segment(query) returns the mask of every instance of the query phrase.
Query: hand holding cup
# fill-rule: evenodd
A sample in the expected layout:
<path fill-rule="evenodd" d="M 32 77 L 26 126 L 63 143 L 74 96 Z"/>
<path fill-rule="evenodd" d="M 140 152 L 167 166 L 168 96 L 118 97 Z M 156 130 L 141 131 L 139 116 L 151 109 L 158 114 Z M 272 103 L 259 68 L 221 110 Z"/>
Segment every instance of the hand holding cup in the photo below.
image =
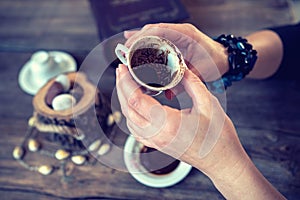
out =
<path fill-rule="evenodd" d="M 155 36 L 146 36 L 137 40 L 128 48 L 122 44 L 118 44 L 115 50 L 115 52 L 120 61 L 127 66 L 131 75 L 136 82 L 141 85 L 145 92 L 150 95 L 154 96 L 164 91 L 172 88 L 176 86 L 181 80 L 187 67 L 185 63 L 182 55 L 178 48 L 172 43 L 169 40 Z"/>

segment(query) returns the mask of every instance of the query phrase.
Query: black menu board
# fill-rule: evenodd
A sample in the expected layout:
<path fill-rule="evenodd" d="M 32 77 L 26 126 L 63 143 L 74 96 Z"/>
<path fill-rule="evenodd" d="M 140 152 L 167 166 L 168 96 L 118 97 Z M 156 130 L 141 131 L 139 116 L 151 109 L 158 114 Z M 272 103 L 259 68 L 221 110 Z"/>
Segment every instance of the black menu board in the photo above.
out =
<path fill-rule="evenodd" d="M 188 13 L 183 5 L 180 0 L 90 0 L 90 4 L 95 18 L 99 34 L 100 40 L 102 40 L 114 35 L 123 31 L 141 27 L 146 24 L 150 23 L 171 22 L 179 22 L 189 17 Z"/>

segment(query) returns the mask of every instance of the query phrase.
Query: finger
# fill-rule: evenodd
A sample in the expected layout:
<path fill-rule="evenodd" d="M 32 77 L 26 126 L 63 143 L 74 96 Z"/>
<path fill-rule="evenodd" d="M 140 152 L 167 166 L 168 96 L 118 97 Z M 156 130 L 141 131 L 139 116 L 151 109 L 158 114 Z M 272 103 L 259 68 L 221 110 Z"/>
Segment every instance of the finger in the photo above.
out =
<path fill-rule="evenodd" d="M 173 127 L 170 129 L 166 123 L 161 129 L 157 130 L 152 127 L 144 128 L 139 127 L 138 125 L 128 120 L 127 123 L 128 128 L 134 137 L 138 138 L 144 144 L 162 151 L 166 153 L 171 154 L 175 157 L 178 158 L 184 153 L 191 144 L 193 142 L 199 122 L 197 121 L 198 117 L 197 116 L 196 121 L 188 117 L 190 116 L 194 117 L 196 115 L 187 115 L 183 114 L 181 119 L 176 118 L 176 124 L 170 123 Z M 171 119 L 167 122 L 172 121 Z"/>
<path fill-rule="evenodd" d="M 161 23 L 157 24 L 148 24 L 143 27 L 140 31 L 133 35 L 127 40 L 125 44 L 126 46 L 130 46 L 137 40 L 141 37 L 148 36 L 156 36 L 160 37 L 165 38 L 173 42 L 174 42 L 180 39 L 181 35 L 178 31 L 172 28 L 174 25 L 175 24 L 170 24 Z"/>
<path fill-rule="evenodd" d="M 144 128 L 151 126 L 151 122 L 146 118 L 142 115 L 137 112 L 131 107 L 129 106 L 127 111 L 127 115 L 126 115 L 128 119 L 134 123 L 139 125 L 139 127 Z"/>
<path fill-rule="evenodd" d="M 138 124 L 142 127 L 146 127 L 150 125 L 150 124 L 147 119 L 146 119 L 141 115 L 139 114 L 128 105 L 128 100 L 125 95 L 123 90 L 121 89 L 120 85 L 129 84 L 129 83 L 132 84 L 132 87 L 136 88 L 138 87 L 131 77 L 127 69 L 127 68 L 120 64 L 116 71 L 116 77 L 117 77 L 116 81 L 117 89 L 117 93 L 121 108 L 122 112 L 128 121 L 129 120 L 130 120 L 137 124 Z M 123 76 L 127 77 L 127 81 L 128 82 L 124 83 L 124 77 L 122 80 L 120 77 L 120 71 L 123 71 L 121 76 Z M 126 72 L 126 75 L 123 74 L 125 74 Z"/>
<path fill-rule="evenodd" d="M 180 34 L 183 34 L 191 38 L 195 39 L 195 32 L 199 32 L 199 30 L 195 27 L 192 25 L 187 23 L 183 24 L 181 24 L 175 23 L 177 24 L 169 23 L 157 23 L 155 24 L 148 24 L 144 26 L 141 30 L 141 33 L 150 31 L 152 34 L 163 37 L 167 37 L 175 40 L 179 39 L 182 35 Z"/>
<path fill-rule="evenodd" d="M 148 142 L 148 145 L 155 146 L 155 148 L 162 149 L 160 148 L 164 147 L 170 143 L 174 138 L 174 134 L 172 134 L 164 132 L 163 127 L 164 129 L 164 124 L 162 124 L 162 127 L 150 126 L 146 128 L 142 128 L 137 124 L 136 124 L 129 120 L 127 120 L 127 124 L 128 128 L 130 131 L 135 137 L 142 138 Z"/>
<path fill-rule="evenodd" d="M 145 126 L 147 125 L 147 120 L 142 116 L 144 115 L 140 115 L 132 109 L 129 105 L 128 94 L 135 92 L 136 93 L 142 93 L 141 90 L 137 84 L 132 78 L 126 66 L 121 64 L 120 64 L 116 71 L 116 80 L 117 94 L 120 104 L 122 112 L 125 116 L 127 118 L 133 118 L 133 120 L 137 123 L 139 123 Z M 126 85 L 127 87 L 125 88 L 122 86 Z M 128 87 L 129 88 L 131 89 L 129 91 Z"/>
<path fill-rule="evenodd" d="M 120 76 L 120 71 L 123 70 L 124 70 L 123 75 L 122 73 L 123 78 L 124 76 L 130 76 L 129 72 L 123 64 L 119 64 L 118 68 L 116 70 L 116 83 L 117 95 L 120 103 L 121 109 L 123 113 L 127 118 L 128 114 L 128 105 L 127 100 L 124 94 L 124 93 L 121 88 L 120 85 L 124 84 L 124 78 L 122 79 Z M 133 80 L 128 80 L 129 79 L 131 79 L 131 77 L 128 77 L 127 79 L 128 82 L 131 84 L 134 84 Z M 136 87 L 138 86 L 134 86 L 132 87 Z M 127 82 L 126 84 L 128 84 Z"/>
<path fill-rule="evenodd" d="M 208 109 L 208 106 L 206 105 L 210 105 L 211 97 L 212 96 L 204 84 L 192 71 L 187 69 L 185 72 L 184 77 L 182 82 L 185 89 L 188 94 L 192 99 L 194 107 L 198 112 L 202 110 L 203 109 Z"/>
<path fill-rule="evenodd" d="M 140 89 L 135 89 L 137 86 L 130 76 L 128 76 L 128 72 L 127 68 L 120 64 L 117 76 L 117 92 L 120 102 L 122 111 L 127 119 L 133 122 L 141 128 L 146 128 L 151 126 L 152 130 L 147 132 L 148 133 L 147 137 L 152 137 L 155 135 L 151 135 L 154 129 L 159 130 L 162 126 L 166 119 L 166 115 L 162 105 L 151 97 L 147 95 L 141 93 Z M 127 75 L 125 74 L 127 70 Z"/>
<path fill-rule="evenodd" d="M 162 105 L 156 100 L 150 96 L 144 94 L 137 84 L 132 78 L 128 71 L 127 67 L 123 65 L 120 65 L 119 68 L 117 76 L 117 88 L 118 94 L 120 97 L 121 102 L 122 100 L 122 105 L 124 105 L 124 108 L 127 108 L 126 112 L 127 116 L 128 117 L 132 116 L 137 115 L 136 118 L 139 118 L 138 114 L 139 115 L 147 120 L 152 123 L 160 123 L 155 119 L 158 117 L 151 116 L 153 112 L 153 108 L 158 107 L 162 107 Z M 127 107 L 130 107 L 130 111 L 131 115 L 129 116 L 128 116 L 129 108 Z"/>
<path fill-rule="evenodd" d="M 186 23 L 187 24 L 183 24 L 175 23 L 177 24 L 171 23 L 159 23 L 155 24 L 148 24 L 141 29 L 144 30 L 155 28 L 168 29 L 173 30 L 179 32 L 181 32 L 191 37 L 195 36 L 194 35 L 193 31 L 198 31 L 193 25 Z"/>
<path fill-rule="evenodd" d="M 129 119 L 127 119 L 126 124 L 127 122 L 127 126 L 131 134 L 136 138 L 143 139 L 148 141 L 148 143 L 152 143 L 151 137 L 148 137 L 147 133 L 149 132 L 150 127 L 144 128 L 139 127 L 139 125 L 138 125 Z"/>
<path fill-rule="evenodd" d="M 129 121 L 131 120 L 127 120 L 127 126 L 132 136 L 138 141 L 149 147 L 153 147 L 155 146 L 149 139 L 145 138 L 138 133 L 137 133 L 133 127 L 134 125 L 132 124 L 135 124 Z"/>
<path fill-rule="evenodd" d="M 129 31 L 124 31 L 124 36 L 127 40 L 128 39 L 134 35 L 135 34 L 139 32 L 138 30 L 127 30 Z"/>

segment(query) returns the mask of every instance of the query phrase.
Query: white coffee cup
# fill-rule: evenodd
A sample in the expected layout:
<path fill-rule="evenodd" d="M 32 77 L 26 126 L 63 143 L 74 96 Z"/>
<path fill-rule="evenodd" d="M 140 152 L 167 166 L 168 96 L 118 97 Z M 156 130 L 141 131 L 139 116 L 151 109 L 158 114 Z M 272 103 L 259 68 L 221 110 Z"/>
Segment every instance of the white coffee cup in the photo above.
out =
<path fill-rule="evenodd" d="M 185 69 L 187 68 L 182 55 L 178 48 L 171 42 L 169 40 L 155 36 L 146 36 L 139 39 L 132 44 L 130 48 L 128 48 L 122 44 L 118 44 L 115 49 L 115 53 L 122 63 L 128 66 L 129 71 L 135 81 L 146 89 L 146 92 L 152 95 L 156 95 L 162 91 L 173 88 L 180 82 L 183 77 Z M 165 58 L 164 63 L 161 63 L 157 61 L 152 62 L 159 57 L 161 55 L 160 59 Z M 137 60 L 144 62 L 139 65 L 137 63 L 133 63 Z M 154 82 L 150 83 L 152 81 L 152 77 L 155 77 L 158 82 Z M 142 55 L 137 55 L 136 56 L 137 52 L 145 54 Z M 156 55 L 155 58 L 151 55 L 154 53 Z M 151 78 L 151 76 L 155 71 L 155 73 Z M 147 56 L 148 53 L 151 56 Z M 153 72 L 152 74 L 148 72 Z"/>

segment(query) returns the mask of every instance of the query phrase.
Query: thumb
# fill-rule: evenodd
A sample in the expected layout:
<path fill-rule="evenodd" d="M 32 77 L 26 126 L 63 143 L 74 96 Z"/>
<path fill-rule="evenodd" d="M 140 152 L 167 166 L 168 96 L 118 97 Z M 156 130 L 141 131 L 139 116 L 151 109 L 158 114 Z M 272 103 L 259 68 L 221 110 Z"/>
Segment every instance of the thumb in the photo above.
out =
<path fill-rule="evenodd" d="M 193 107 L 198 111 L 199 111 L 205 106 L 210 105 L 211 97 L 212 96 L 210 92 L 207 89 L 205 85 L 191 70 L 187 69 L 185 72 L 184 77 L 182 82 L 185 89 L 188 94 L 192 99 L 193 103 Z"/>

